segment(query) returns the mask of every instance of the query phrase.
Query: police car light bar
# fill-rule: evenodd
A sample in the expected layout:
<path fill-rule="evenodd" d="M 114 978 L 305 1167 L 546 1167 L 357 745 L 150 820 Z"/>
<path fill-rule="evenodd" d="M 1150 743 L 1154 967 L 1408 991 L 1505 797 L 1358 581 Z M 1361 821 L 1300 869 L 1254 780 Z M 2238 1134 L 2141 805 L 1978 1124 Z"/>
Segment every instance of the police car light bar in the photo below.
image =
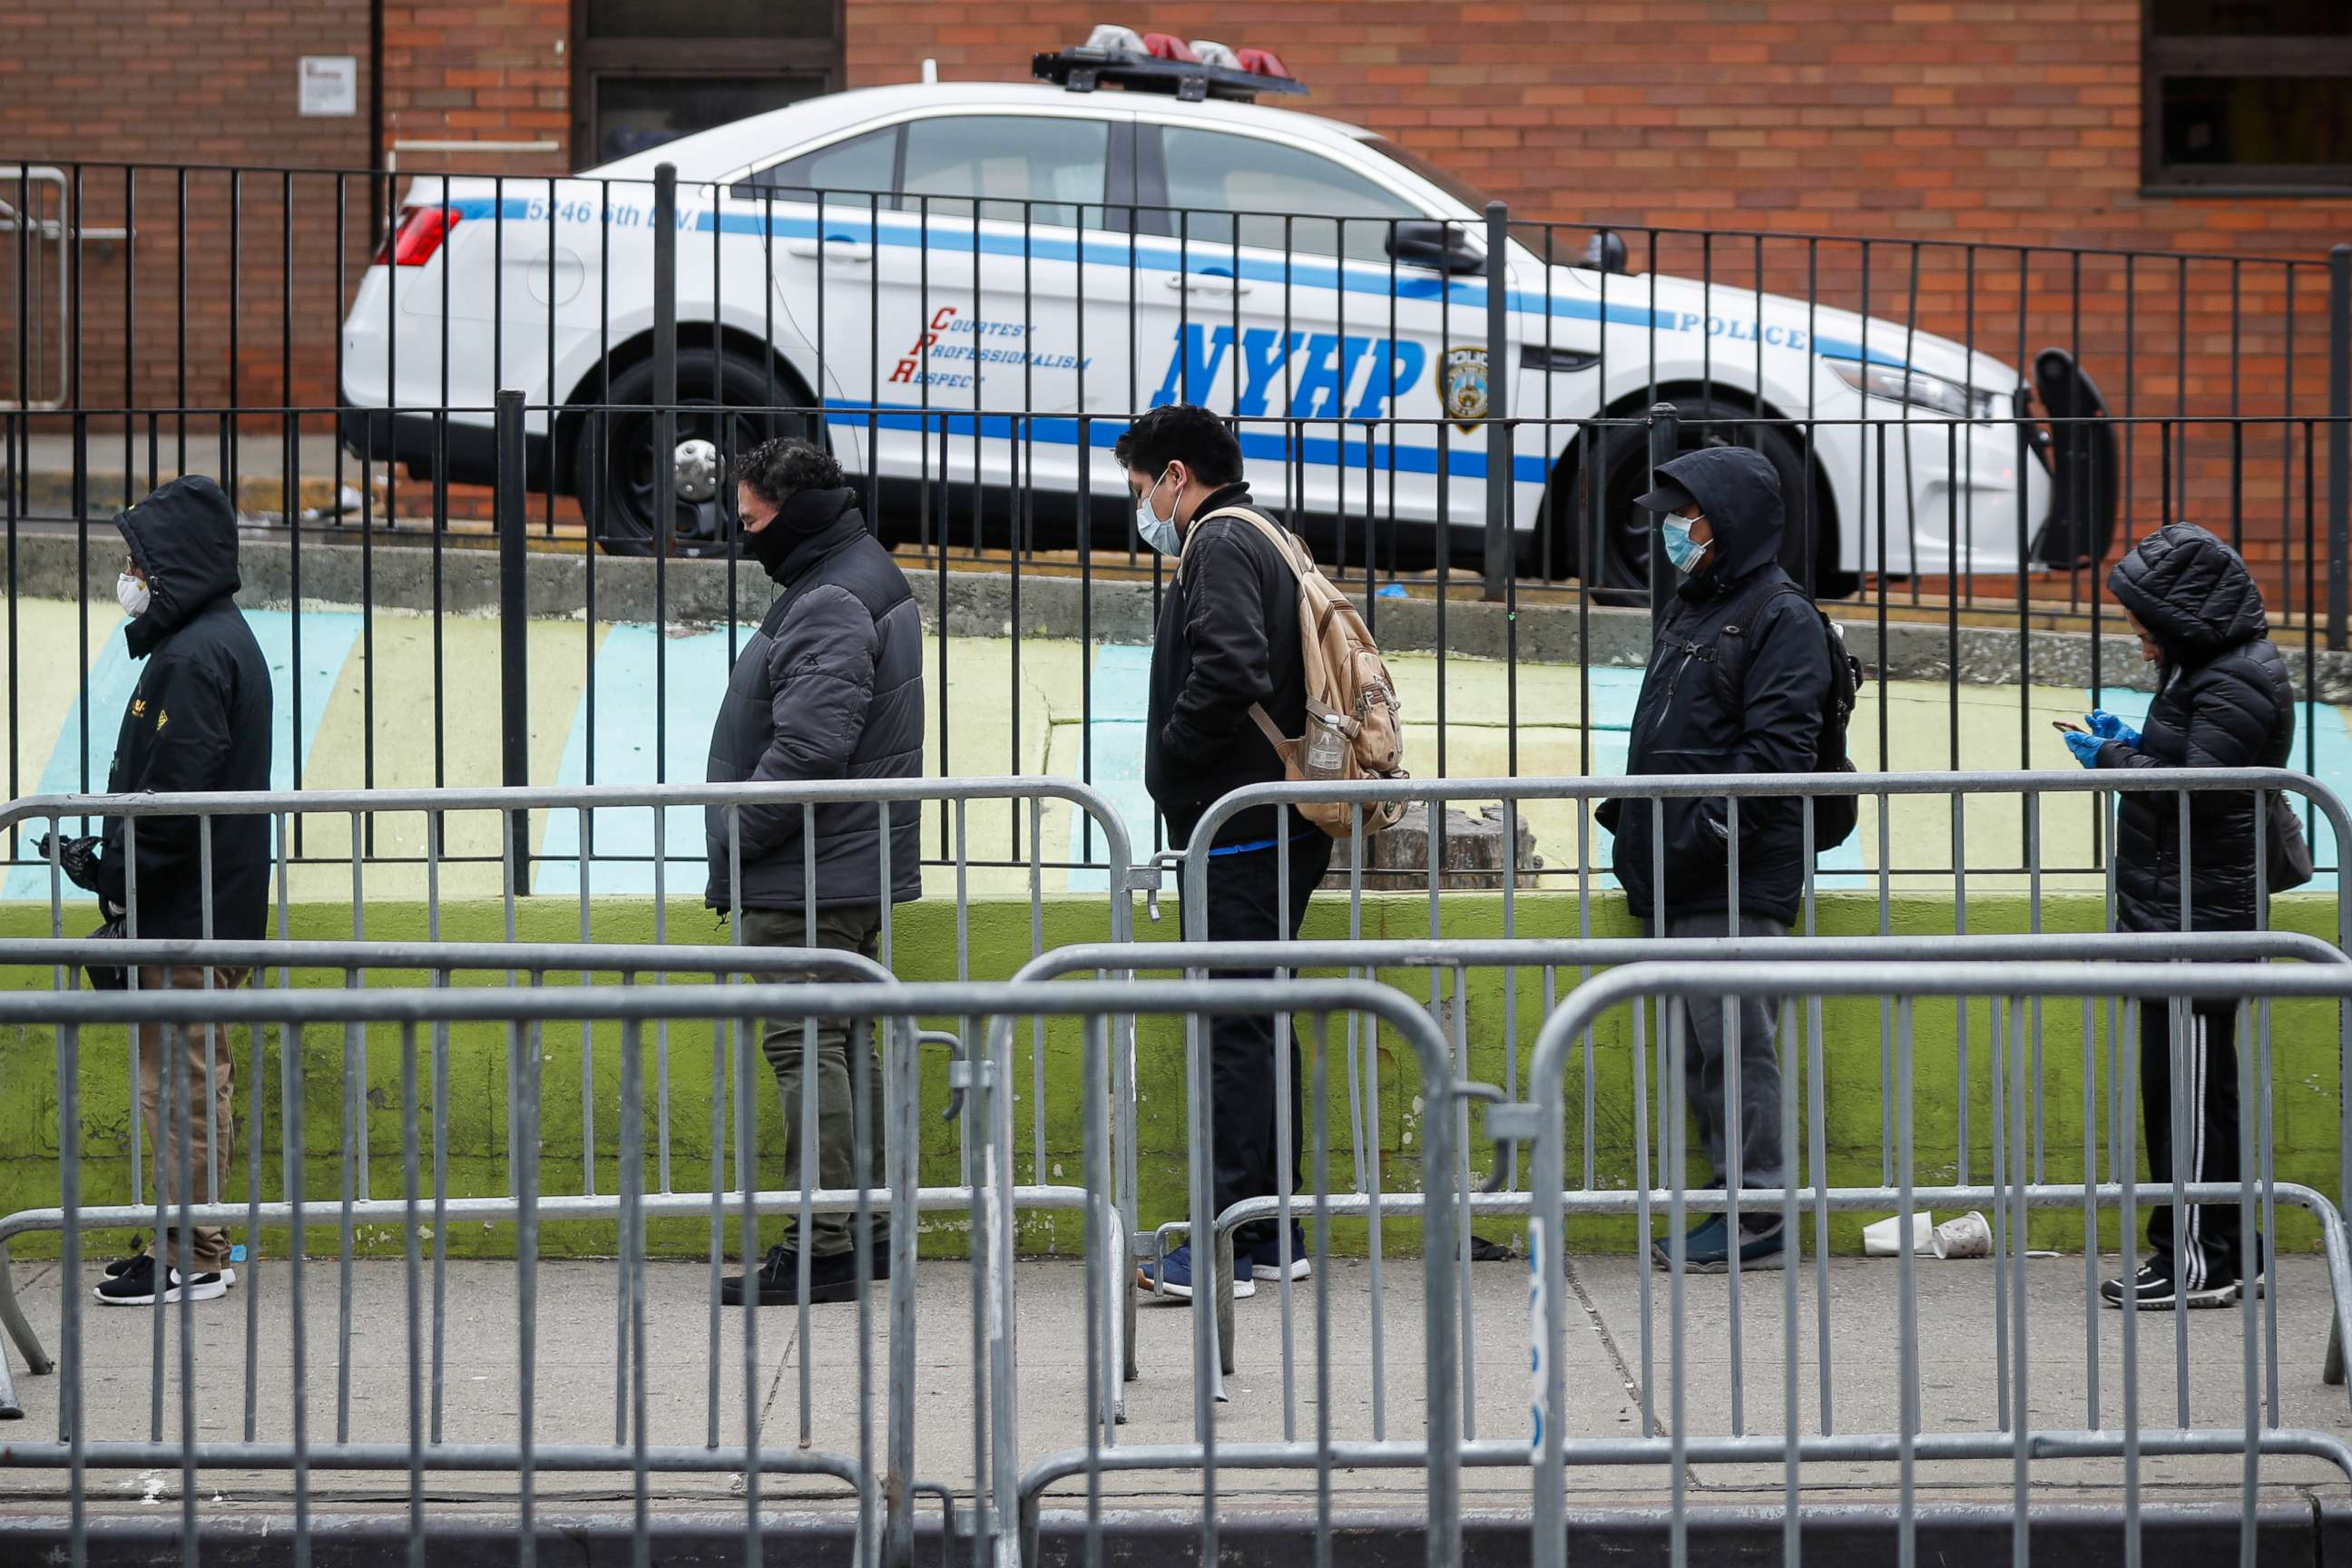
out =
<path fill-rule="evenodd" d="M 1164 33 L 1139 35 L 1125 27 L 1097 25 L 1084 45 L 1033 57 L 1033 76 L 1076 92 L 1090 92 L 1104 85 L 1171 94 L 1182 100 L 1198 101 L 1210 98 L 1247 101 L 1263 93 L 1305 96 L 1307 90 L 1271 51 L 1249 48 L 1236 50 L 1206 39 L 1190 42 Z"/>

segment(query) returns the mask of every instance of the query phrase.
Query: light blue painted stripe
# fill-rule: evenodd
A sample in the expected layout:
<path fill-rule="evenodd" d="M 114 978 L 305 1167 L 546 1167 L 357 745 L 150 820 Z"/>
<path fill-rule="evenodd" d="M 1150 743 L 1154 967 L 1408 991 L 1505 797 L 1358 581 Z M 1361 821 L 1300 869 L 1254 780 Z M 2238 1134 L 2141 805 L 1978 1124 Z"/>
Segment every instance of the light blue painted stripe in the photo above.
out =
<path fill-rule="evenodd" d="M 297 755 L 308 763 L 322 720 L 358 634 L 362 617 L 351 612 L 313 611 L 301 614 L 302 658 L 300 682 L 306 699 L 298 752 L 294 730 L 294 614 L 283 611 L 248 610 L 243 612 L 268 666 L 273 685 L 272 788 L 293 789 Z M 91 720 L 88 776 L 92 790 L 103 790 L 109 777 L 121 716 L 145 667 L 129 656 L 120 621 L 109 633 L 90 674 L 87 695 Z M 81 699 L 67 715 L 44 765 L 39 793 L 78 793 L 82 787 L 77 737 Z M 49 877 L 46 868 L 16 866 L 0 885 L 0 898 L 47 900 Z M 81 902 L 95 900 L 68 884 L 66 896 Z"/>
<path fill-rule="evenodd" d="M 286 611 L 248 611 L 244 613 L 269 667 L 273 683 L 272 788 L 287 791 L 296 787 L 296 758 L 300 758 L 307 774 L 320 725 L 352 650 L 361 634 L 363 617 L 354 611 L 307 611 L 300 613 L 302 727 L 297 749 L 293 693 L 295 615 Z"/>
<path fill-rule="evenodd" d="M 1091 784 L 1114 805 L 1129 835 L 1132 852 L 1139 859 L 1150 854 L 1156 808 L 1144 784 L 1144 756 L 1152 648 L 1140 646 L 1115 645 L 1100 647 L 1095 651 L 1087 733 L 1091 744 Z M 1068 857 L 1071 861 L 1104 867 L 1107 856 L 1098 835 L 1089 846 L 1085 836 L 1086 814 L 1072 806 Z M 1108 889 L 1108 872 L 1073 869 L 1067 880 L 1071 891 L 1098 891 Z"/>
<path fill-rule="evenodd" d="M 102 791 L 106 786 L 122 715 L 135 689 L 144 664 L 130 658 L 121 632 L 128 621 L 118 621 L 107 632 L 83 692 L 66 712 L 40 775 L 37 789 L 39 794 L 74 794 L 88 791 Z M 0 898 L 47 901 L 50 895 L 50 873 L 45 866 L 17 866 L 9 869 Z M 77 733 L 85 708 L 89 715 L 89 755 L 84 758 Z M 89 903 L 95 900 L 68 883 L 61 884 L 67 900 Z M 97 831 L 96 822 L 84 825 L 68 820 L 63 832 Z M 31 838 L 26 837 L 22 853 L 31 855 Z M 34 831 L 49 831 L 45 823 Z"/>
<path fill-rule="evenodd" d="M 668 637 L 648 625 L 619 625 L 610 628 L 598 647 L 595 667 L 594 783 L 621 784 L 699 782 L 707 777 L 710 734 L 730 668 L 726 630 Z M 590 814 L 594 858 L 590 893 L 650 895 L 655 890 L 656 812 L 642 808 L 601 808 Z M 665 889 L 670 897 L 698 896 L 706 886 L 705 824 L 702 807 L 669 807 L 660 814 Z M 533 891 L 551 896 L 580 891 L 581 812 L 568 809 L 550 814 L 533 868 Z M 566 738 L 556 783 L 566 787 L 591 783 L 587 700 L 583 691 Z M 657 770 L 655 752 L 661 693 L 668 694 L 663 766 Z M 751 628 L 736 632 L 738 648 Z"/>

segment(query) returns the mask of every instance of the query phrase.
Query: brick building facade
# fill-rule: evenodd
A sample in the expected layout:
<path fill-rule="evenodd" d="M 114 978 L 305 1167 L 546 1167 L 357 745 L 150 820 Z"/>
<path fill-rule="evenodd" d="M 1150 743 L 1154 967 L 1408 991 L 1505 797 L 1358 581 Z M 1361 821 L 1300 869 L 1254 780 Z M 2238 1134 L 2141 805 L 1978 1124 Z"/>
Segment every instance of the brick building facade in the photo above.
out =
<path fill-rule="evenodd" d="M 879 0 L 708 6 L 793 35 L 772 45 L 701 46 L 657 36 L 664 6 L 625 0 L 509 0 L 478 8 L 363 0 L 298 0 L 205 11 L 177 0 L 128 0 L 105 11 L 27 0 L 40 13 L 0 58 L 0 161 L 128 160 L 363 170 L 404 142 L 446 140 L 555 143 L 545 153 L 402 155 L 402 166 L 548 174 L 595 161 L 593 96 L 764 60 L 797 93 L 914 79 L 928 57 L 945 79 L 1022 79 L 1033 50 L 1077 40 L 1099 19 L 1273 48 L 1314 91 L 1301 107 L 1373 128 L 1509 201 L 1519 215 L 1621 225 L 1633 238 L 1633 264 L 1749 287 L 1805 290 L 1809 271 L 1824 300 L 1963 337 L 1978 319 L 2003 323 L 1986 349 L 2014 358 L 2019 263 L 2013 251 L 1963 249 L 1963 242 L 2199 252 L 2200 263 L 2045 254 L 2032 262 L 2026 347 L 2077 342 L 2116 403 L 2147 413 L 2276 413 L 2291 374 L 2299 413 L 2317 409 L 2324 371 L 2324 283 L 2232 258 L 2322 256 L 2352 236 L 2352 191 L 2152 188 L 2144 70 L 2168 8 L 2227 12 L 2233 0 L 1391 0 L 1382 3 L 1160 4 L 1121 18 L 1090 4 Z M 132 395 L 143 405 L 179 382 L 173 303 L 185 287 L 188 403 L 226 402 L 233 316 L 239 403 L 331 403 L 338 271 L 364 264 L 383 184 L 319 175 L 189 174 L 188 255 L 173 246 L 180 176 L 84 171 L 85 222 L 120 223 L 128 184 L 139 230 L 135 277 L 118 245 L 83 247 L 81 401 L 104 407 L 123 396 L 125 294 L 140 342 Z M 358 58 L 360 113 L 338 120 L 295 114 L 294 59 L 319 53 Z M 1650 235 L 1651 226 L 1935 241 L 1935 249 Z M 2272 454 L 2244 494 L 2267 510 L 2292 501 L 2275 426 L 2246 437 Z M 2183 461 L 2193 480 L 2246 462 L 2221 433 Z M 2352 105 L 2352 72 L 2327 46 L 2305 70 L 2347 70 L 2337 97 Z M 283 330 L 289 258 L 295 326 L 289 356 Z M 297 217 L 290 247 L 279 217 L 290 189 Z M 228 287 L 232 226 L 242 282 Z"/>

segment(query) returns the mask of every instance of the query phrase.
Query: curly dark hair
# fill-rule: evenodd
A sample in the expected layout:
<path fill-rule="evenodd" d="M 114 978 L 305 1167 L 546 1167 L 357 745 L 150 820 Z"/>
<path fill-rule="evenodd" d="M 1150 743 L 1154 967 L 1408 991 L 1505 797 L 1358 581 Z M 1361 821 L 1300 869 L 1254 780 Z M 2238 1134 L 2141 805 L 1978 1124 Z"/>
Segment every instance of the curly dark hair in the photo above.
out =
<path fill-rule="evenodd" d="M 838 462 L 824 450 L 799 437 L 781 437 L 763 441 L 743 455 L 735 465 L 734 479 L 771 506 L 779 506 L 791 496 L 803 490 L 839 489 L 845 481 Z"/>
<path fill-rule="evenodd" d="M 1223 418 L 1202 406 L 1181 404 L 1158 406 L 1140 416 L 1115 442 L 1114 457 L 1125 468 L 1156 477 L 1172 461 L 1182 460 L 1202 482 L 1212 485 L 1230 484 L 1243 478 L 1242 452 L 1236 437 Z"/>

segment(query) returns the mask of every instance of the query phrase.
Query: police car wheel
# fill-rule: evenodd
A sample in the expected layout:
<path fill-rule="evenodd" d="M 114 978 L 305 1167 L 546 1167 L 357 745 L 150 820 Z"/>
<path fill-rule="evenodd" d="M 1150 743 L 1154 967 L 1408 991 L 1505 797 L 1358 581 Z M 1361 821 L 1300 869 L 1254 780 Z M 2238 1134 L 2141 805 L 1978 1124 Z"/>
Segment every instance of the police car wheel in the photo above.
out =
<path fill-rule="evenodd" d="M 1575 477 L 1569 557 L 1583 564 L 1583 552 L 1598 532 L 1596 569 L 1579 574 L 1602 603 L 1647 603 L 1652 518 L 1633 503 L 1649 486 L 1648 432 L 1639 427 L 1611 430 L 1599 450 L 1606 487 L 1597 531 L 1589 522 L 1592 506 L 1591 472 L 1580 469 Z M 1818 497 L 1819 486 L 1803 485 L 1805 467 L 1802 449 L 1778 426 L 1729 424 L 1749 417 L 1749 411 L 1729 404 L 1693 399 L 1676 401 L 1684 422 L 1678 450 L 1695 451 L 1709 446 L 1752 445 L 1771 462 L 1781 481 L 1784 497 Z M 1782 553 L 1783 566 L 1801 579 L 1805 560 L 1804 536 L 1817 510 L 1801 500 L 1790 505 Z M 1833 562 L 1834 540 L 1825 532 L 1816 542 L 1814 572 L 1817 588 L 1832 597 L 1837 579 L 1826 563 Z"/>
<path fill-rule="evenodd" d="M 732 465 L 753 446 L 771 436 L 809 436 L 810 421 L 803 415 L 766 412 L 774 405 L 806 405 L 806 394 L 789 379 L 778 378 L 772 399 L 767 369 L 725 351 L 681 349 L 677 365 L 679 405 L 668 462 L 657 449 L 661 437 L 659 417 L 641 406 L 656 402 L 653 368 L 649 361 L 630 366 L 614 377 L 609 402 L 625 409 L 591 423 L 577 437 L 573 451 L 575 493 L 591 515 L 598 545 L 609 554 L 642 556 L 655 552 L 666 490 L 673 555 L 725 555 L 733 526 Z"/>

